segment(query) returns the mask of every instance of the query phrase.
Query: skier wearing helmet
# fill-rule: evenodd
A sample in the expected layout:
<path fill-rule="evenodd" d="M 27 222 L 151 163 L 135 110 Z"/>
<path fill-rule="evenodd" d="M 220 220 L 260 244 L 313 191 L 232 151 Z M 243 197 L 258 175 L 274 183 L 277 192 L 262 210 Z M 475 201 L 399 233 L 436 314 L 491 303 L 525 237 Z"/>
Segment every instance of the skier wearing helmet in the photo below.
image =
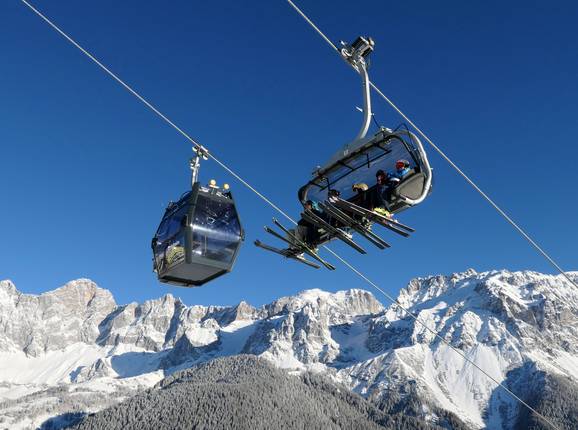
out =
<path fill-rule="evenodd" d="M 395 166 L 396 171 L 393 173 L 392 177 L 396 178 L 399 180 L 401 180 L 409 173 L 410 169 L 410 163 L 406 160 L 401 159 L 401 160 L 396 161 Z"/>
<path fill-rule="evenodd" d="M 364 208 L 372 211 L 373 206 L 367 192 L 369 188 L 367 184 L 363 183 L 354 183 L 352 186 L 352 191 L 356 194 L 355 199 L 355 203 Z"/>

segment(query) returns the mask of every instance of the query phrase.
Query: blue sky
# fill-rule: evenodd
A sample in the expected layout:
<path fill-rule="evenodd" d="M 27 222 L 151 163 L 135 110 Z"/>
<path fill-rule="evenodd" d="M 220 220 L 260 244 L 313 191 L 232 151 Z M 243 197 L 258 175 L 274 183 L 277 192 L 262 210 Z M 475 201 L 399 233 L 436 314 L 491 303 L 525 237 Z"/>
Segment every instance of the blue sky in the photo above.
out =
<path fill-rule="evenodd" d="M 2 233 L 0 279 L 11 278 L 22 292 L 37 293 L 53 289 L 74 278 L 87 277 L 113 292 L 119 303 L 155 298 L 169 291 L 189 304 L 234 304 L 243 299 L 257 305 L 313 286 L 332 291 L 348 288 L 370 288 L 343 266 L 334 272 L 312 270 L 254 248 L 253 239 L 267 239 L 262 229 L 275 213 L 212 162 L 203 163 L 201 177 L 231 184 L 248 235 L 234 272 L 198 290 L 160 285 L 151 270 L 150 242 L 167 202 L 188 188 L 191 145 L 16 0 L 0 4 L 0 114 Z M 333 40 L 352 40 L 359 34 L 371 35 L 377 42 L 370 73 L 375 82 L 567 270 L 578 270 L 575 248 L 578 237 L 577 169 L 578 57 L 576 49 L 578 5 L 574 2 L 490 2 L 367 1 L 364 9 L 344 1 L 300 1 L 300 5 Z M 357 134 L 361 117 L 354 107 L 362 102 L 358 78 L 284 1 L 253 2 L 135 1 L 82 2 L 37 0 L 32 3 L 231 167 L 287 211 L 298 214 L 297 189 L 309 179 L 310 171 Z M 400 215 L 400 220 L 418 229 L 410 240 L 382 234 L 394 247 L 360 256 L 338 243 L 332 246 L 393 295 L 413 277 L 466 270 L 528 269 L 552 273 L 552 268 L 432 150 L 429 158 L 435 169 L 435 190 L 424 204 Z M 375 96 L 376 117 L 383 125 L 397 126 L 402 120 Z"/>

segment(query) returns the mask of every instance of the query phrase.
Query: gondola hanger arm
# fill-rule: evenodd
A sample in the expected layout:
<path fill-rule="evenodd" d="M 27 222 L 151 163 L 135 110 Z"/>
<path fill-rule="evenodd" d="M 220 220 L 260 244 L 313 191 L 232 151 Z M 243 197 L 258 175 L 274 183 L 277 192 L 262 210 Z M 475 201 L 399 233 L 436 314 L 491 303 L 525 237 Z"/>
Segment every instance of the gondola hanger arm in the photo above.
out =
<path fill-rule="evenodd" d="M 198 176 L 200 168 L 200 164 L 201 160 L 209 160 L 209 152 L 203 145 L 193 146 L 193 151 L 196 155 L 190 160 L 191 176 L 191 187 L 198 181 Z"/>

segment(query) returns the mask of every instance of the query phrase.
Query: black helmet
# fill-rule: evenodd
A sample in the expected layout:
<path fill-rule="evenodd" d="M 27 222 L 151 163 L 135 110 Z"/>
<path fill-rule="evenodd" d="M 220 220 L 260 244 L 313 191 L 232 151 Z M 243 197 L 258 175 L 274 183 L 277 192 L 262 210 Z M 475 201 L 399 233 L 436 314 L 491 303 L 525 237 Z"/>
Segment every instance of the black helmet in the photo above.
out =
<path fill-rule="evenodd" d="M 386 173 L 382 170 L 381 169 L 376 172 L 376 177 L 382 176 L 386 176 L 387 177 Z"/>

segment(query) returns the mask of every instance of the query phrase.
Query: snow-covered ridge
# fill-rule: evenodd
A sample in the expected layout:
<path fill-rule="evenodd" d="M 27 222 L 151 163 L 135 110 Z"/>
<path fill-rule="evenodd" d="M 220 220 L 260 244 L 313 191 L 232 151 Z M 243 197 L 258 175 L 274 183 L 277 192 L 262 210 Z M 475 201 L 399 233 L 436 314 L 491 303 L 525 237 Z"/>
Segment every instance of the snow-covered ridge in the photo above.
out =
<path fill-rule="evenodd" d="M 139 304 L 117 305 L 110 293 L 84 278 L 38 296 L 21 294 L 10 281 L 0 281 L 0 397 L 25 399 L 22 395 L 56 386 L 74 387 L 100 393 L 106 388 L 108 399 L 127 395 L 126 390 L 152 385 L 167 373 L 220 356 L 248 353 L 262 356 L 280 367 L 298 371 L 306 369 L 324 372 L 370 399 L 386 398 L 391 393 L 413 393 L 427 403 L 452 411 L 473 427 L 508 428 L 520 410 L 507 395 L 496 390 L 495 384 L 428 330 L 411 318 L 397 305 L 383 307 L 370 292 L 356 289 L 331 293 L 316 289 L 281 298 L 258 309 L 243 301 L 237 306 L 187 306 L 170 294 Z M 532 272 L 497 271 L 478 273 L 471 269 L 462 273 L 413 279 L 399 293 L 398 302 L 432 330 L 499 381 L 509 384 L 525 372 L 529 381 L 538 370 L 576 380 L 578 373 L 578 292 L 565 278 Z M 569 274 L 578 281 L 578 271 Z"/>

